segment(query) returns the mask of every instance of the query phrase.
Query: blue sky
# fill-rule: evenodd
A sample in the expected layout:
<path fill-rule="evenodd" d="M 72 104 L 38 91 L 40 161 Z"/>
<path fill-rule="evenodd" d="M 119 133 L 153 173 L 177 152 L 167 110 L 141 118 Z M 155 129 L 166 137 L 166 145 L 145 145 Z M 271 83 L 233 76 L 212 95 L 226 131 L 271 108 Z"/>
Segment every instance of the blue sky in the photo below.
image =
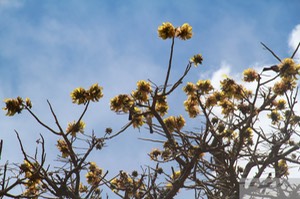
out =
<path fill-rule="evenodd" d="M 51 126 L 55 126 L 46 103 L 47 98 L 51 102 L 62 124 L 66 126 L 68 122 L 78 118 L 82 108 L 71 104 L 69 93 L 78 86 L 88 87 L 95 82 L 104 87 L 104 98 L 98 103 L 91 106 L 84 119 L 87 123 L 87 131 L 95 130 L 100 136 L 106 127 L 111 127 L 117 131 L 126 123 L 126 116 L 117 115 L 109 110 L 109 99 L 120 93 L 127 93 L 135 89 L 136 81 L 149 78 L 157 84 L 162 84 L 167 67 L 170 45 L 170 41 L 163 41 L 157 37 L 157 27 L 168 20 L 178 27 L 187 21 L 193 28 L 194 35 L 192 39 L 187 41 L 175 41 L 174 66 L 171 81 L 179 77 L 191 56 L 198 53 L 203 53 L 204 65 L 192 70 L 186 80 L 195 82 L 200 78 L 209 78 L 218 81 L 218 74 L 229 73 L 233 76 L 240 78 L 239 72 L 249 67 L 261 68 L 266 65 L 276 63 L 276 59 L 259 44 L 264 41 L 280 58 L 289 57 L 300 40 L 300 1 L 296 0 L 283 1 L 275 0 L 264 0 L 245 1 L 231 0 L 227 1 L 215 0 L 166 1 L 156 0 L 151 1 L 93 0 L 88 1 L 72 0 L 65 1 L 57 0 L 0 0 L 0 99 L 19 96 L 31 98 L 34 106 L 33 111 Z M 137 140 L 138 137 L 149 137 L 147 130 L 141 128 L 140 132 L 132 129 L 108 143 L 108 147 L 92 156 L 100 166 L 117 172 L 121 169 L 129 171 L 140 168 L 139 165 L 150 164 L 146 154 L 154 147 L 150 144 Z M 34 123 L 36 122 L 25 113 L 9 119 L 4 112 L 0 116 L 1 138 L 5 140 L 1 164 L 8 160 L 13 161 L 21 158 L 14 129 L 19 132 L 25 146 L 30 150 L 41 132 L 46 138 L 50 156 L 56 152 L 55 146 L 56 138 Z M 183 111 L 182 101 L 186 97 L 179 89 L 170 102 L 176 114 Z"/>

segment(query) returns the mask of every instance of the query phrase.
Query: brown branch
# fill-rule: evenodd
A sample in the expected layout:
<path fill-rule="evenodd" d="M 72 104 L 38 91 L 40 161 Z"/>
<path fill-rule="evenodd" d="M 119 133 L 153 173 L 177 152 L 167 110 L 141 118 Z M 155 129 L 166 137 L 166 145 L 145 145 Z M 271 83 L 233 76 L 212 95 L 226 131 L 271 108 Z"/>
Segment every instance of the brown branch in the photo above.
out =
<path fill-rule="evenodd" d="M 47 129 L 51 132 L 56 135 L 60 135 L 61 134 L 55 131 L 40 120 L 26 105 L 26 110 L 35 118 L 38 123 Z"/>
<path fill-rule="evenodd" d="M 259 42 L 270 52 L 271 52 L 272 55 L 280 62 L 281 62 L 281 59 L 269 48 L 262 42 Z"/>
<path fill-rule="evenodd" d="M 296 49 L 295 50 L 291 57 L 293 59 L 295 55 L 299 48 L 300 44 L 300 42 L 299 42 Z"/>
<path fill-rule="evenodd" d="M 170 55 L 168 68 L 166 77 L 163 90 L 163 94 L 165 93 L 168 82 L 168 81 L 170 74 L 172 63 L 173 54 L 174 44 L 174 38 L 175 40 L 174 36 L 172 39 L 171 50 Z"/>

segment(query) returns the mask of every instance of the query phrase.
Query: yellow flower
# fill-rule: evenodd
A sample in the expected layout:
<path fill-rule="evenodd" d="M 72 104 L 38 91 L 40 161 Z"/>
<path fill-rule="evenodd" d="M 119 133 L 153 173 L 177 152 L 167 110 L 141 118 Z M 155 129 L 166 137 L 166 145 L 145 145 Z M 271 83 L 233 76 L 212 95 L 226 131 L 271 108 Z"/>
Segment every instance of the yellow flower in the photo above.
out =
<path fill-rule="evenodd" d="M 166 118 L 163 120 L 169 132 L 172 133 L 174 131 L 175 127 L 175 117 L 173 116 L 169 116 L 171 117 Z"/>
<path fill-rule="evenodd" d="M 220 122 L 218 126 L 217 125 L 217 129 L 219 133 L 223 133 L 223 132 L 225 129 L 225 124 L 221 122 Z"/>
<path fill-rule="evenodd" d="M 167 99 L 166 96 L 157 96 L 156 106 L 155 107 L 156 111 L 161 115 L 159 116 L 164 116 L 167 112 L 169 108 L 167 103 Z"/>
<path fill-rule="evenodd" d="M 81 183 L 80 183 L 79 187 L 79 191 L 80 193 L 87 192 L 88 192 L 88 187 L 84 185 Z"/>
<path fill-rule="evenodd" d="M 285 77 L 284 76 L 281 80 L 281 81 L 275 83 L 273 87 L 273 92 L 278 95 L 284 95 L 285 92 L 289 90 L 291 90 L 295 88 L 297 84 L 295 80 L 296 79 Z"/>
<path fill-rule="evenodd" d="M 169 160 L 172 156 L 172 151 L 171 150 L 167 148 L 167 149 L 164 150 L 161 155 L 164 161 L 165 161 Z"/>
<path fill-rule="evenodd" d="M 222 107 L 222 115 L 223 113 L 226 117 L 227 116 L 232 113 L 233 113 L 235 109 L 234 104 L 230 101 L 225 99 L 220 102 L 220 106 Z"/>
<path fill-rule="evenodd" d="M 101 180 L 102 170 L 102 169 L 97 166 L 95 162 L 90 162 L 89 171 L 86 175 L 87 182 L 91 185 L 95 185 L 99 184 Z"/>
<path fill-rule="evenodd" d="M 173 38 L 175 35 L 175 29 L 173 25 L 170 22 L 166 22 L 164 23 L 160 26 L 158 28 L 158 33 L 159 37 L 163 39 L 164 40 L 169 38 Z"/>
<path fill-rule="evenodd" d="M 95 162 L 89 162 L 90 166 L 89 165 L 89 170 L 93 172 L 94 171 L 98 168 Z"/>
<path fill-rule="evenodd" d="M 279 99 L 277 102 L 276 106 L 278 110 L 282 110 L 285 109 L 286 105 L 286 101 L 283 99 Z"/>
<path fill-rule="evenodd" d="M 94 84 L 87 90 L 85 90 L 85 89 L 81 87 L 74 89 L 71 93 L 72 102 L 78 104 L 84 104 L 88 102 L 89 101 L 99 101 L 99 99 L 103 97 L 102 90 L 102 86 L 101 88 L 98 84 Z"/>
<path fill-rule="evenodd" d="M 211 84 L 210 80 L 199 80 L 196 84 L 201 94 L 206 94 L 210 92 L 212 89 L 213 91 L 213 86 Z"/>
<path fill-rule="evenodd" d="M 216 105 L 217 105 L 217 99 L 215 95 L 214 94 L 209 96 L 208 96 L 205 103 L 206 107 L 212 107 Z"/>
<path fill-rule="evenodd" d="M 285 160 L 283 159 L 282 159 L 278 162 L 278 166 L 280 170 L 280 174 L 285 175 L 285 176 L 289 175 L 288 168 L 288 166 Z"/>
<path fill-rule="evenodd" d="M 281 118 L 281 116 L 278 112 L 277 110 L 272 110 L 270 114 L 268 114 L 268 117 L 272 120 L 272 124 L 275 124 L 279 122 Z"/>
<path fill-rule="evenodd" d="M 300 68 L 299 68 L 300 66 L 295 64 L 294 60 L 291 58 L 285 58 L 278 66 L 280 73 L 281 77 L 292 78 L 290 77 L 296 78 L 296 75 L 299 74 L 299 70 Z"/>
<path fill-rule="evenodd" d="M 183 40 L 187 40 L 191 38 L 193 34 L 192 32 L 192 28 L 188 23 L 184 23 L 180 28 L 179 32 L 177 36 L 178 37 Z"/>
<path fill-rule="evenodd" d="M 150 83 L 143 80 L 141 80 L 137 82 L 137 90 L 132 92 L 132 96 L 137 100 L 139 100 L 143 102 L 147 102 L 148 100 L 148 94 L 152 91 Z"/>
<path fill-rule="evenodd" d="M 67 133 L 71 133 L 71 134 L 73 137 L 77 135 L 75 134 L 79 132 L 82 133 L 84 133 L 85 124 L 82 120 L 80 121 L 78 122 L 80 123 L 75 122 L 75 121 L 71 123 L 69 123 L 67 128 L 66 131 Z"/>
<path fill-rule="evenodd" d="M 142 102 L 145 102 L 145 104 L 148 100 L 148 93 L 143 92 L 136 90 L 138 91 L 133 91 L 132 94 L 133 98 Z"/>
<path fill-rule="evenodd" d="M 226 78 L 220 82 L 221 86 L 221 89 L 226 96 L 230 97 L 234 95 L 236 91 L 237 87 L 237 85 L 234 80 L 229 78 Z"/>
<path fill-rule="evenodd" d="M 7 110 L 7 111 L 6 115 L 8 116 L 12 116 L 16 114 L 16 113 L 20 114 L 24 107 L 23 104 L 23 99 L 20 97 L 15 98 L 17 99 L 5 99 L 4 101 L 6 105 L 3 109 L 3 110 Z"/>
<path fill-rule="evenodd" d="M 57 141 L 57 147 L 62 154 L 62 157 L 65 158 L 69 156 L 69 150 L 67 144 L 64 140 L 60 139 Z"/>
<path fill-rule="evenodd" d="M 187 100 L 184 101 L 184 105 L 185 109 L 188 113 L 191 118 L 195 118 L 200 112 L 198 105 L 199 105 L 197 99 L 197 97 L 191 96 L 189 96 Z"/>
<path fill-rule="evenodd" d="M 127 113 L 132 107 L 134 103 L 133 99 L 128 95 L 126 94 L 121 94 L 115 97 L 110 100 L 110 107 L 112 111 L 118 112 L 123 111 L 121 112 Z"/>
<path fill-rule="evenodd" d="M 168 183 L 167 185 L 166 183 L 166 188 L 167 190 L 171 190 L 173 186 L 172 183 Z"/>
<path fill-rule="evenodd" d="M 31 178 L 32 176 L 33 168 L 31 164 L 26 160 L 24 160 L 24 163 L 20 165 L 20 169 L 24 172 L 25 172 L 25 177 L 27 178 Z"/>
<path fill-rule="evenodd" d="M 258 80 L 259 76 L 259 75 L 254 69 L 250 68 L 248 69 L 247 69 L 243 72 L 244 78 L 242 79 L 246 82 L 252 82 L 256 80 Z"/>
<path fill-rule="evenodd" d="M 26 106 L 30 109 L 32 108 L 32 104 L 30 99 L 28 98 L 26 98 L 25 101 Z"/>
<path fill-rule="evenodd" d="M 78 105 L 81 104 L 85 104 L 87 101 L 87 93 L 85 89 L 81 87 L 74 89 L 71 93 L 72 102 L 78 104 Z"/>
<path fill-rule="evenodd" d="M 182 115 L 181 115 L 177 117 L 171 116 L 169 117 L 164 119 L 164 122 L 170 133 L 171 133 L 175 130 L 180 131 L 183 127 L 185 125 L 185 121 Z"/>
<path fill-rule="evenodd" d="M 134 109 L 132 111 L 132 124 L 134 128 L 138 128 L 142 126 L 144 123 L 144 116 L 140 113 L 142 113 L 140 109 L 136 107 L 134 107 Z"/>
<path fill-rule="evenodd" d="M 104 89 L 97 84 L 93 84 L 89 89 L 87 92 L 87 100 L 90 100 L 94 102 L 96 101 L 100 101 L 98 100 L 103 97 L 103 95 L 102 90 Z"/>
<path fill-rule="evenodd" d="M 150 93 L 152 89 L 151 90 L 151 86 L 149 82 L 142 80 L 141 80 L 137 82 L 137 90 L 142 92 L 149 93 Z"/>
<path fill-rule="evenodd" d="M 181 114 L 180 116 L 176 117 L 176 124 L 175 124 L 178 131 L 180 131 L 185 125 L 185 120 Z"/>
<path fill-rule="evenodd" d="M 193 56 L 190 60 L 190 62 L 194 63 L 195 66 L 198 66 L 198 64 L 202 64 L 203 58 L 201 54 L 197 54 Z"/>
<path fill-rule="evenodd" d="M 160 150 L 156 148 L 154 149 L 152 149 L 152 150 L 149 155 L 150 155 L 151 160 L 157 160 L 158 156 L 162 154 Z"/>
<path fill-rule="evenodd" d="M 250 139 L 253 137 L 253 130 L 251 128 L 247 128 L 245 132 L 244 131 L 245 138 Z"/>
<path fill-rule="evenodd" d="M 188 82 L 186 86 L 183 87 L 183 91 L 188 95 L 190 95 L 194 94 L 197 88 L 196 89 L 196 85 L 191 82 Z"/>
<path fill-rule="evenodd" d="M 26 160 L 24 160 L 24 163 L 20 165 L 20 169 L 24 172 L 27 172 L 31 170 L 32 168 L 31 164 Z"/>
<path fill-rule="evenodd" d="M 171 177 L 174 181 L 175 180 L 179 178 L 181 174 L 181 171 L 180 170 L 175 172 L 174 173 Z"/>
<path fill-rule="evenodd" d="M 90 171 L 91 172 L 88 172 L 85 176 L 87 180 L 88 184 L 93 185 L 95 181 L 95 177 L 94 173 Z"/>

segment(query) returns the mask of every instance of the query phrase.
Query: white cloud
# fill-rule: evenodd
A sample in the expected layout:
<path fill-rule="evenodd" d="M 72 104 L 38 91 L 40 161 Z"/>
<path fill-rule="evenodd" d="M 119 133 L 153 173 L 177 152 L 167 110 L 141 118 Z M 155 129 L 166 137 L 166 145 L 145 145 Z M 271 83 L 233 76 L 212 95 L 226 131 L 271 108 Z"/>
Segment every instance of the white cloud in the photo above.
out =
<path fill-rule="evenodd" d="M 220 81 L 226 77 L 227 76 L 229 76 L 231 69 L 230 65 L 224 61 L 221 64 L 221 65 L 220 69 L 219 69 L 212 74 L 211 81 L 212 84 L 215 89 L 220 89 Z"/>
<path fill-rule="evenodd" d="M 289 37 L 289 39 L 288 43 L 290 48 L 292 52 L 294 52 L 296 48 L 300 41 L 300 24 L 298 24 L 292 31 Z M 296 59 L 300 59 L 300 51 L 299 49 L 295 57 Z"/>

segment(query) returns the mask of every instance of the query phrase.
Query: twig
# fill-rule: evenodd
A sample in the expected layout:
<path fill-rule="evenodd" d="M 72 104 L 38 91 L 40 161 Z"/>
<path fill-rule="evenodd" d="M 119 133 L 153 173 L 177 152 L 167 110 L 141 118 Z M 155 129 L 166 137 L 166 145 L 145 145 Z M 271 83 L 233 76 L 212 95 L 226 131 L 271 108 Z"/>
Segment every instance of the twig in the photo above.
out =
<path fill-rule="evenodd" d="M 118 132 L 116 134 L 109 137 L 103 138 L 105 139 L 107 139 L 105 140 L 111 139 L 117 136 L 123 132 L 129 127 L 130 127 L 133 122 L 131 121 L 127 124 Z"/>
<path fill-rule="evenodd" d="M 40 120 L 27 106 L 26 109 L 34 118 L 35 118 L 38 123 L 47 129 L 51 132 L 56 135 L 60 135 L 61 134 L 55 131 Z"/>
<path fill-rule="evenodd" d="M 170 76 L 170 72 L 172 64 L 173 51 L 174 47 L 174 38 L 173 36 L 172 41 L 171 49 L 169 62 L 168 69 L 165 82 L 163 90 L 163 94 L 165 93 L 168 82 L 169 76 Z"/>
<path fill-rule="evenodd" d="M 262 42 L 259 42 L 270 52 L 271 52 L 274 57 L 280 62 L 281 62 L 281 59 L 269 48 Z"/>
<path fill-rule="evenodd" d="M 63 132 L 63 130 L 61 126 L 58 121 L 57 117 L 55 113 L 49 100 L 47 100 L 47 102 L 51 111 L 52 114 L 58 127 L 61 132 L 62 134 Z"/>
<path fill-rule="evenodd" d="M 300 42 L 299 42 L 297 47 L 291 57 L 293 59 L 295 55 L 299 48 L 300 44 Z"/>

